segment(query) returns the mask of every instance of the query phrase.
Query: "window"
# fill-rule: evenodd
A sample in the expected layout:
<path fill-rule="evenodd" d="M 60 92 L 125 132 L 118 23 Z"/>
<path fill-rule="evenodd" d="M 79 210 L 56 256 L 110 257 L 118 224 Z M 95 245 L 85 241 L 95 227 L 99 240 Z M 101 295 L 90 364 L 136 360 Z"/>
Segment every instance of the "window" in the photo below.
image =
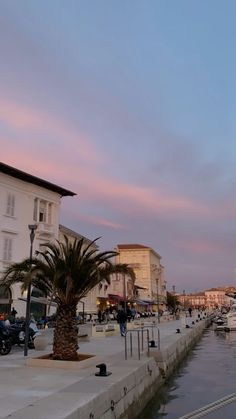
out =
<path fill-rule="evenodd" d="M 6 215 L 10 216 L 14 216 L 15 210 L 15 196 L 13 194 L 9 193 L 8 192 L 7 198 Z"/>
<path fill-rule="evenodd" d="M 33 219 L 36 223 L 37 222 L 47 223 L 51 225 L 52 224 L 53 212 L 53 204 L 49 202 L 44 200 L 40 200 L 39 198 L 35 198 L 34 200 L 33 215 Z"/>
<path fill-rule="evenodd" d="M 39 222 L 46 222 L 46 202 L 44 201 L 40 201 L 39 210 Z"/>
<path fill-rule="evenodd" d="M 10 313 L 11 309 L 11 303 L 12 297 L 10 288 L 4 285 L 1 285 L 0 288 L 0 312 L 3 313 Z"/>
<path fill-rule="evenodd" d="M 12 247 L 13 239 L 10 237 L 6 237 L 4 238 L 3 255 L 3 260 L 6 261 L 11 261 L 12 259 Z"/>
<path fill-rule="evenodd" d="M 119 283 L 115 282 L 113 284 L 113 290 L 117 292 L 118 290 L 119 292 Z"/>
<path fill-rule="evenodd" d="M 38 205 L 38 200 L 36 197 L 34 200 L 34 208 L 33 215 L 33 219 L 36 223 L 38 221 L 37 219 Z"/>

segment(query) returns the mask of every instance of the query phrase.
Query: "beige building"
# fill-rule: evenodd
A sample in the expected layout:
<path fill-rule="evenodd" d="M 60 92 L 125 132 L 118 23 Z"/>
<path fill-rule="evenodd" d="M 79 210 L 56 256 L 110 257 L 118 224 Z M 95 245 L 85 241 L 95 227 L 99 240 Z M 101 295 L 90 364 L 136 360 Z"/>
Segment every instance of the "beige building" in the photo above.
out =
<path fill-rule="evenodd" d="M 201 293 L 189 294 L 190 295 L 184 294 L 178 295 L 178 300 L 183 307 L 188 308 L 188 307 L 197 308 L 205 307 L 206 305 L 206 297 L 204 292 L 199 292 Z"/>
<path fill-rule="evenodd" d="M 147 310 L 156 310 L 158 306 L 162 309 L 164 309 L 166 305 L 166 282 L 164 278 L 164 268 L 161 264 L 161 256 L 150 247 L 138 244 L 118 244 L 116 250 L 119 253 L 116 257 L 116 263 L 124 263 L 133 268 L 136 277 L 135 284 L 138 290 L 139 295 L 139 299 L 148 305 Z"/>
<path fill-rule="evenodd" d="M 209 308 L 214 308 L 218 307 L 221 308 L 222 306 L 226 306 L 230 305 L 230 298 L 226 295 L 226 291 L 225 288 L 213 288 L 205 291 L 206 301 L 206 306 Z"/>
<path fill-rule="evenodd" d="M 192 306 L 194 308 L 206 307 L 209 308 L 220 308 L 223 306 L 228 306 L 235 301 L 233 297 L 236 293 L 236 288 L 231 286 L 225 287 L 212 288 L 202 292 L 191 294 L 186 294 L 178 295 L 178 299 L 183 306 L 186 307 Z"/>

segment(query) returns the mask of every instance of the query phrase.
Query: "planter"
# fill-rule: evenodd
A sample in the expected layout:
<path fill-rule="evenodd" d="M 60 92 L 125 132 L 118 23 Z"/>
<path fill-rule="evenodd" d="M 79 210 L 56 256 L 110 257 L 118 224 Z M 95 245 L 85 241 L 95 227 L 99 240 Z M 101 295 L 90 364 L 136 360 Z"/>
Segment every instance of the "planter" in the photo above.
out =
<path fill-rule="evenodd" d="M 86 368 L 97 364 L 100 359 L 99 357 L 89 354 L 81 354 L 79 353 L 78 361 L 71 361 L 53 360 L 51 354 L 44 355 L 40 357 L 33 358 L 29 358 L 25 361 L 27 366 L 38 367 L 50 368 L 69 369 L 77 369 Z"/>
<path fill-rule="evenodd" d="M 48 343 L 48 339 L 43 332 L 42 334 L 38 335 L 34 340 L 34 346 L 36 351 L 41 351 L 46 349 Z"/>

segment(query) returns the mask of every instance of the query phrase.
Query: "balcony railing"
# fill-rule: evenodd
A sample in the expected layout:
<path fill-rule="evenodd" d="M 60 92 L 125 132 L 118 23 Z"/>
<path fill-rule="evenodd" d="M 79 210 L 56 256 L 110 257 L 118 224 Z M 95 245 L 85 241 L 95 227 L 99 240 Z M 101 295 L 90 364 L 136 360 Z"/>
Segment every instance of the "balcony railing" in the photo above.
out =
<path fill-rule="evenodd" d="M 43 222 L 41 222 L 37 224 L 37 228 L 36 233 L 40 236 L 46 236 L 48 237 L 53 235 L 54 233 L 54 229 L 53 225 Z"/>

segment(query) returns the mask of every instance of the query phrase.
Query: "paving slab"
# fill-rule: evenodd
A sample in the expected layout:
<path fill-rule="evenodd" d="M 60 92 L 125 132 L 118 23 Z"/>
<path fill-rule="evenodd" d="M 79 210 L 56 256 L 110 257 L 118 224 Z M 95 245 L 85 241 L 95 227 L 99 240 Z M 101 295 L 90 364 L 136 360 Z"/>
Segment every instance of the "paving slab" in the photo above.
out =
<path fill-rule="evenodd" d="M 137 355 L 132 359 L 125 361 L 124 338 L 118 334 L 114 336 L 95 338 L 97 337 L 91 337 L 89 342 L 79 342 L 80 347 L 79 351 L 82 353 L 93 354 L 97 356 L 96 361 L 107 363 L 107 369 L 112 371 L 112 375 L 103 379 L 95 377 L 95 372 L 99 372 L 95 365 L 90 365 L 86 368 L 82 368 L 78 370 L 69 369 L 43 368 L 28 366 L 26 364 L 26 358 L 23 354 L 23 348 L 13 347 L 12 352 L 6 356 L 0 356 L 0 372 L 1 376 L 0 385 L 0 419 L 3 419 L 8 417 L 20 419 L 24 417 L 25 409 L 29 412 L 33 412 L 36 405 L 40 406 L 31 417 L 35 419 L 40 418 L 44 419 L 49 418 L 57 419 L 65 417 L 65 411 L 71 412 L 72 407 L 90 399 L 92 395 L 98 395 L 110 383 L 119 381 L 120 378 L 126 376 L 137 363 Z M 178 338 L 176 331 L 177 328 L 181 328 L 181 323 L 179 319 L 157 324 L 160 330 L 161 344 L 161 349 L 165 349 L 169 343 Z M 51 346 L 49 345 L 46 351 L 41 352 L 33 350 L 29 350 L 28 357 L 34 357 L 51 352 Z M 134 342 L 134 349 L 137 349 L 137 343 Z M 182 329 L 183 334 L 188 330 Z"/>

